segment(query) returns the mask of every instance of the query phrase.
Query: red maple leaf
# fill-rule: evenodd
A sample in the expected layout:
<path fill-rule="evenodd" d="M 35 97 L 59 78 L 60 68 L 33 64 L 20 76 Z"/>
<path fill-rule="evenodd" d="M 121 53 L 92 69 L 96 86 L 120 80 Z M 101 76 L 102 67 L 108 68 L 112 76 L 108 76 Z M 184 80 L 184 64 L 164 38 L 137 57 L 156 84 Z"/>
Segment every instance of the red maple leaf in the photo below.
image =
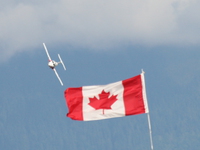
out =
<path fill-rule="evenodd" d="M 97 110 L 99 109 L 103 109 L 103 115 L 104 113 L 104 109 L 112 109 L 111 106 L 117 99 L 116 100 L 117 95 L 113 95 L 109 98 L 108 98 L 110 94 L 110 92 L 107 93 L 103 90 L 99 96 L 100 99 L 97 99 L 94 95 L 94 98 L 89 98 L 90 102 L 89 104 L 88 102 L 89 105 Z"/>

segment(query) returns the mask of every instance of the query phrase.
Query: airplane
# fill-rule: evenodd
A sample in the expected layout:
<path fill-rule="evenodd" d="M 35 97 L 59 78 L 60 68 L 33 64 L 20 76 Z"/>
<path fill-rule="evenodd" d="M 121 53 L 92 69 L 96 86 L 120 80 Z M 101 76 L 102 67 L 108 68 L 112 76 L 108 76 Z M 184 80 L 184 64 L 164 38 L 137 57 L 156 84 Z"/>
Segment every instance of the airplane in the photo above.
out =
<path fill-rule="evenodd" d="M 59 54 L 58 53 L 58 57 L 60 61 L 61 62 L 57 62 L 51 59 L 51 58 L 46 47 L 45 43 L 43 43 L 44 48 L 46 52 L 47 56 L 49 60 L 48 65 L 55 73 L 57 77 L 60 82 L 60 83 L 63 87 L 63 83 L 57 72 L 55 68 L 57 65 L 61 63 L 65 71 L 66 69 L 66 68 Z"/>

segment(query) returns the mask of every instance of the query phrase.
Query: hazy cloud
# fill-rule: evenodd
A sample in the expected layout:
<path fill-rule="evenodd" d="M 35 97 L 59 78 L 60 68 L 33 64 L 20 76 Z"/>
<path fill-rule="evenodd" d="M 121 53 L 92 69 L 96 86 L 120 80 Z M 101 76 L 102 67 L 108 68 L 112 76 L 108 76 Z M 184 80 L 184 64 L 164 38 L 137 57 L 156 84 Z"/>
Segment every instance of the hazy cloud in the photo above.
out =
<path fill-rule="evenodd" d="M 129 0 L 112 0 L 108 1 L 96 0 L 68 0 L 48 1 L 44 0 L 36 1 L 28 1 L 30 2 L 16 0 L 6 1 L 0 0 L 1 4 L 0 19 L 0 38 L 1 58 L 7 59 L 17 52 L 29 50 L 37 48 L 42 45 L 42 42 L 51 43 L 64 43 L 73 47 L 85 48 L 94 50 L 111 49 L 121 44 L 144 45 L 149 45 L 153 46 L 160 45 L 181 45 L 185 44 L 190 45 L 200 45 L 200 33 L 199 29 L 200 23 L 200 8 L 199 10 L 200 1 L 194 0 L 142 0 L 144 1 L 136 0 L 135 1 Z"/>

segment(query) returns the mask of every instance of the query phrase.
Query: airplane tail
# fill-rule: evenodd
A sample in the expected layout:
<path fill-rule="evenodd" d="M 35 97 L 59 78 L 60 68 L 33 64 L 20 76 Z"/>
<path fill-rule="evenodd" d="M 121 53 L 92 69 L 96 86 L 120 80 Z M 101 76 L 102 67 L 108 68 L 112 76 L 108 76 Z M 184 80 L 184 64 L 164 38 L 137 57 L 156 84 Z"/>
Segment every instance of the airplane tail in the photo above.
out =
<path fill-rule="evenodd" d="M 59 54 L 58 55 L 60 62 L 62 65 L 65 71 L 66 69 L 66 68 Z"/>

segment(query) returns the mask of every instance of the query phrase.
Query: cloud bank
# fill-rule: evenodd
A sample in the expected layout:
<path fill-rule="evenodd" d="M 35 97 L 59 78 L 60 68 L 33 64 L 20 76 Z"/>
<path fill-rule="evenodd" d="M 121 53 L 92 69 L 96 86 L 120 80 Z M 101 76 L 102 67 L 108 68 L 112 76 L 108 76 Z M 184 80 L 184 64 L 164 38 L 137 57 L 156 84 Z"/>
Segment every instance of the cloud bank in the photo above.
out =
<path fill-rule="evenodd" d="M 200 24 L 200 8 L 199 10 L 200 1 L 196 0 L 142 0 L 133 0 L 111 0 L 107 1 L 101 0 L 57 0 L 59 1 L 48 0 L 32 1 L 14 0 L 6 1 L 0 0 L 2 5 L 0 10 L 0 39 L 1 59 L 5 59 L 9 58 L 18 52 L 21 52 L 36 49 L 42 46 L 42 42 L 60 44 L 60 43 L 81 49 L 102 50 L 108 50 L 125 44 L 134 45 L 149 45 L 153 46 L 164 45 L 200 45 L 200 32 L 199 28 Z"/>

